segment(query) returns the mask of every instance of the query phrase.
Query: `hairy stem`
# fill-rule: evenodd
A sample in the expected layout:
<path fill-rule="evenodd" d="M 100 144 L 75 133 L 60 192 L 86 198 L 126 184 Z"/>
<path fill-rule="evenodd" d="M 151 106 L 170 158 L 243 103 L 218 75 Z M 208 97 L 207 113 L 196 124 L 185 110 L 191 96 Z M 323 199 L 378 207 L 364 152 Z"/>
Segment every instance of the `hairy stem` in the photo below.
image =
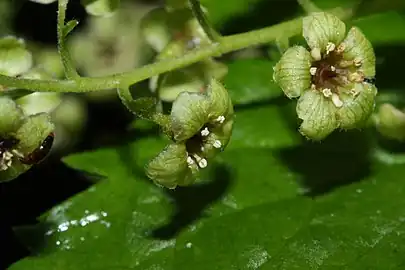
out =
<path fill-rule="evenodd" d="M 73 64 L 71 57 L 67 48 L 65 44 L 65 35 L 67 34 L 65 30 L 65 22 L 66 12 L 68 0 L 58 0 L 58 7 L 57 26 L 58 48 L 58 52 L 61 58 L 63 64 L 65 75 L 68 79 L 73 79 L 80 78 Z"/>
<path fill-rule="evenodd" d="M 217 57 L 230 52 L 239 50 L 247 47 L 260 45 L 269 43 L 275 40 L 281 36 L 289 37 L 294 36 L 300 33 L 302 26 L 302 18 L 298 18 L 293 20 L 288 21 L 269 27 L 240 34 L 233 35 L 220 38 L 219 41 L 210 45 L 196 49 L 187 53 L 181 57 L 159 61 L 139 68 L 132 71 L 103 77 L 83 77 L 65 80 L 40 80 L 22 79 L 0 75 L 0 85 L 41 92 L 74 92 L 79 93 L 112 89 L 116 89 L 122 85 L 124 87 L 163 73 L 190 65 L 210 57 Z M 347 19 L 349 12 L 340 8 L 329 11 L 342 19 Z"/>

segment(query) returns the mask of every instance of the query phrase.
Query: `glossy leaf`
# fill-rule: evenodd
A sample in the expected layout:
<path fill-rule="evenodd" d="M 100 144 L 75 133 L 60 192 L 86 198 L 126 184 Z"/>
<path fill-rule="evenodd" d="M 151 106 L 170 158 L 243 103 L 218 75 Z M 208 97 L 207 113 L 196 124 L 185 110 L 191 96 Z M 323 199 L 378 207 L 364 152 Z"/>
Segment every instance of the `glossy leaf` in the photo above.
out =
<path fill-rule="evenodd" d="M 235 60 L 228 65 L 228 73 L 224 79 L 224 83 L 228 90 L 232 100 L 235 105 L 240 104 L 247 104 L 277 97 L 284 95 L 282 91 L 273 80 L 273 67 L 275 63 L 270 61 L 255 59 L 246 59 L 244 60 Z"/>

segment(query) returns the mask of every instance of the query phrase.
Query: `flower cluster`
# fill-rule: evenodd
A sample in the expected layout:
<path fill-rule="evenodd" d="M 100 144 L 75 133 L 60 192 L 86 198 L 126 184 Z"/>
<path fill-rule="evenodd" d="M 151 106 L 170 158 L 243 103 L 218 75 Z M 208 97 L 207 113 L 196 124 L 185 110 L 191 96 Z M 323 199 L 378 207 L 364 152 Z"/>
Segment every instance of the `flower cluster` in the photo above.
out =
<path fill-rule="evenodd" d="M 179 4 L 175 4 L 176 8 L 156 8 L 149 12 L 142 20 L 142 32 L 146 41 L 153 49 L 157 54 L 158 61 L 179 57 L 192 50 L 206 46 L 212 43 L 202 28 L 190 9 Z M 197 92 L 206 87 L 212 77 L 220 80 L 227 74 L 227 66 L 224 64 L 211 58 L 208 58 L 185 68 L 175 70 L 162 75 L 151 78 L 150 83 L 150 89 L 158 95 L 161 100 L 172 103 L 178 94 L 184 91 Z"/>
<path fill-rule="evenodd" d="M 302 121 L 300 132 L 308 138 L 315 140 L 323 139 L 336 129 L 351 129 L 361 127 L 373 112 L 377 90 L 371 80 L 375 75 L 375 55 L 371 44 L 357 27 L 351 27 L 346 36 L 346 25 L 335 16 L 324 12 L 317 12 L 303 18 L 303 36 L 307 42 L 310 50 L 300 46 L 290 47 L 283 55 L 274 69 L 274 79 L 289 98 L 299 98 L 296 109 L 298 116 Z"/>
<path fill-rule="evenodd" d="M 178 186 L 183 186 L 191 184 L 197 176 L 199 170 L 208 166 L 208 160 L 224 149 L 228 143 L 232 132 L 233 118 L 233 107 L 227 91 L 218 81 L 212 79 L 206 91 L 202 93 L 182 92 L 176 99 L 173 104 L 170 116 L 170 130 L 172 141 L 163 151 L 150 161 L 146 168 L 146 173 L 155 183 L 172 189 Z"/>

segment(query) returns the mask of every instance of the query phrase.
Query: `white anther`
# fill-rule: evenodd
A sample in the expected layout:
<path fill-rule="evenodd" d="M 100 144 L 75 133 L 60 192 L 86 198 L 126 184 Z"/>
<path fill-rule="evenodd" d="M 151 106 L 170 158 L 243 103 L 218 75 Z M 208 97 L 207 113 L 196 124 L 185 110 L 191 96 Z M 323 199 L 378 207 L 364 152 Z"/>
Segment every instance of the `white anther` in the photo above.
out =
<path fill-rule="evenodd" d="M 334 72 L 336 71 L 336 67 L 334 66 L 330 66 L 331 71 Z"/>
<path fill-rule="evenodd" d="M 202 168 L 206 168 L 208 164 L 206 159 L 202 158 L 204 159 L 201 159 L 198 163 L 199 167 Z"/>
<path fill-rule="evenodd" d="M 325 87 L 322 91 L 323 95 L 328 98 L 332 96 L 333 94 L 331 90 L 332 89 L 326 88 Z"/>
<path fill-rule="evenodd" d="M 189 165 L 193 165 L 194 163 L 194 161 L 192 157 L 188 156 L 187 158 L 187 162 Z"/>
<path fill-rule="evenodd" d="M 354 73 L 349 74 L 349 80 L 355 82 L 362 82 L 364 80 L 364 76 L 363 74 L 358 72 L 354 72 Z"/>
<path fill-rule="evenodd" d="M 322 56 L 321 57 L 321 52 L 319 48 L 313 48 L 311 51 L 311 55 L 313 59 L 317 61 L 321 60 Z"/>
<path fill-rule="evenodd" d="M 225 121 L 225 117 L 221 115 L 222 116 L 220 116 L 215 120 L 221 124 Z"/>
<path fill-rule="evenodd" d="M 311 84 L 311 90 L 316 90 L 316 85 L 315 84 Z"/>
<path fill-rule="evenodd" d="M 337 53 L 341 53 L 345 50 L 345 46 L 346 47 L 344 43 L 342 43 L 337 47 L 336 51 Z"/>
<path fill-rule="evenodd" d="M 213 147 L 218 149 L 222 147 L 222 143 L 218 140 L 215 140 L 214 144 L 213 142 Z"/>
<path fill-rule="evenodd" d="M 317 68 L 315 67 L 311 67 L 310 70 L 310 74 L 313 76 L 316 74 Z"/>
<path fill-rule="evenodd" d="M 353 60 L 353 64 L 357 67 L 360 67 L 362 64 L 362 59 L 357 57 Z"/>
<path fill-rule="evenodd" d="M 201 135 L 204 136 L 204 137 L 209 135 L 210 133 L 210 132 L 206 126 L 202 131 L 201 129 Z"/>
<path fill-rule="evenodd" d="M 334 43 L 330 42 L 328 42 L 326 46 L 326 54 L 328 54 L 333 51 L 335 50 L 336 46 Z"/>
<path fill-rule="evenodd" d="M 335 107 L 339 108 L 343 106 L 343 102 L 341 101 L 339 96 L 338 95 L 334 93 L 333 95 L 332 93 L 332 101 L 335 106 Z"/>

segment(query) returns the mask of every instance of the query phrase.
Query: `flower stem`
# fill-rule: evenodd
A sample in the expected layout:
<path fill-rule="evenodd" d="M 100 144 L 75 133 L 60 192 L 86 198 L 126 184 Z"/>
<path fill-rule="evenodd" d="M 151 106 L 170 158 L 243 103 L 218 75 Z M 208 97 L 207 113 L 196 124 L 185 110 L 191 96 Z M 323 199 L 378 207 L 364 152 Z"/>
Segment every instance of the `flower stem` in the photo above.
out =
<path fill-rule="evenodd" d="M 136 69 L 128 72 L 101 77 L 79 77 L 66 80 L 41 80 L 23 79 L 0 75 L 0 85 L 23 89 L 27 89 L 38 92 L 74 92 L 79 93 L 112 89 L 116 89 L 122 86 L 127 86 L 166 72 L 176 69 L 185 67 L 210 57 L 217 57 L 230 52 L 239 50 L 248 47 L 266 44 L 274 41 L 281 36 L 290 37 L 294 36 L 300 33 L 302 25 L 302 18 L 298 18 L 258 30 L 228 36 L 220 38 L 218 42 L 194 50 L 187 53 L 181 57 L 159 61 Z M 352 13 L 338 7 L 330 12 L 343 19 Z M 68 60 L 64 64 L 70 75 L 74 74 Z M 66 50 L 61 50 L 64 55 L 62 59 L 70 59 L 65 57 L 68 55 Z M 58 0 L 62 2 L 67 0 Z"/>
<path fill-rule="evenodd" d="M 220 36 L 215 30 L 212 26 L 202 10 L 201 5 L 199 0 L 189 0 L 190 6 L 195 18 L 196 18 L 205 33 L 211 41 L 215 42 L 219 40 Z"/>
<path fill-rule="evenodd" d="M 65 75 L 68 79 L 74 79 L 79 78 L 79 75 L 74 67 L 70 54 L 65 44 L 66 33 L 65 28 L 65 22 L 66 12 L 68 0 L 58 0 L 58 6 L 57 25 L 58 47 L 58 52 L 61 58 L 63 64 Z"/>

